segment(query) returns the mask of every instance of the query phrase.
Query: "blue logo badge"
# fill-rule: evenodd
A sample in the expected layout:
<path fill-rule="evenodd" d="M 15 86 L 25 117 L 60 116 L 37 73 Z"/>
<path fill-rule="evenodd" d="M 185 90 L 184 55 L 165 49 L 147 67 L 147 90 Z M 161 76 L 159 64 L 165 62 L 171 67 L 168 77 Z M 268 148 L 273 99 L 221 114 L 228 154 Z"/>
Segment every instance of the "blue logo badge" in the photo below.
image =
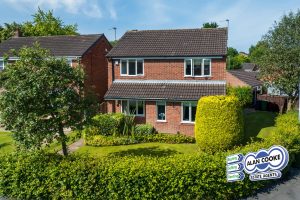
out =
<path fill-rule="evenodd" d="M 275 179 L 281 178 L 281 170 L 285 168 L 289 161 L 289 155 L 287 150 L 281 146 L 277 145 L 267 149 L 262 149 L 256 152 L 250 152 L 244 156 L 241 154 L 237 154 L 231 155 L 226 158 L 227 166 L 226 165 L 227 177 L 227 182 L 239 181 L 244 179 L 244 175 L 243 170 L 249 175 L 249 179 L 252 181 Z"/>

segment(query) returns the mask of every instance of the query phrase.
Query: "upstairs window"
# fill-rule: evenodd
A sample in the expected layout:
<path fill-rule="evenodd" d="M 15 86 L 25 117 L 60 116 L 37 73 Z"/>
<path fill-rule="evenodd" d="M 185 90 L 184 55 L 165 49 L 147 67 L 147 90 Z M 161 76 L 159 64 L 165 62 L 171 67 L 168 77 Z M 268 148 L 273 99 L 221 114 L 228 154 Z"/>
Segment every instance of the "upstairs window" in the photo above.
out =
<path fill-rule="evenodd" d="M 196 77 L 211 76 L 211 59 L 202 59 L 198 58 L 200 59 L 185 59 L 184 75 L 187 76 Z"/>
<path fill-rule="evenodd" d="M 139 59 L 128 59 L 124 60 L 121 60 L 121 67 L 120 72 L 122 76 L 140 76 L 144 75 L 144 64 L 143 60 Z"/>

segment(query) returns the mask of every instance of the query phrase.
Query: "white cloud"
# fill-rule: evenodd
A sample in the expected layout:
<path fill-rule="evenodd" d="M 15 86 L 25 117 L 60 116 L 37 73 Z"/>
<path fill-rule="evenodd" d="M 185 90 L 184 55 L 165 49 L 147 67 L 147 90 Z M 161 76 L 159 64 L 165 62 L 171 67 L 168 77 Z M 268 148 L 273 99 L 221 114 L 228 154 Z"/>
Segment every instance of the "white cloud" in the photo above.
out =
<path fill-rule="evenodd" d="M 37 9 L 37 7 L 40 7 L 44 9 L 51 9 L 55 10 L 60 9 L 64 10 L 69 13 L 74 15 L 83 13 L 85 15 L 89 17 L 96 18 L 100 18 L 103 16 L 99 4 L 96 0 L 43 0 L 4 0 L 9 4 L 11 4 L 11 6 L 19 10 L 25 11 L 33 8 Z"/>

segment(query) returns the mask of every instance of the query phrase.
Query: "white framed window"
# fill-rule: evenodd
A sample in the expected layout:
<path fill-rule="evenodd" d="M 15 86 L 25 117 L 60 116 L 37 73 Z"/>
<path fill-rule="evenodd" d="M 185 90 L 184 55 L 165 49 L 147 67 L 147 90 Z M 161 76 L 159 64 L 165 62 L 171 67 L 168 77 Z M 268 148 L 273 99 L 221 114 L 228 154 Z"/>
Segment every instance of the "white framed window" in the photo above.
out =
<path fill-rule="evenodd" d="M 70 64 L 68 65 L 72 67 L 72 59 L 67 59 L 67 63 Z"/>
<path fill-rule="evenodd" d="M 137 116 L 144 116 L 145 106 L 144 101 L 128 100 L 122 100 L 121 104 L 122 108 L 122 113 L 127 114 L 131 114 Z"/>
<path fill-rule="evenodd" d="M 181 114 L 182 112 L 181 118 L 182 116 L 182 122 L 189 123 L 193 123 L 195 122 L 196 110 L 197 106 L 197 102 L 182 102 L 181 107 Z"/>
<path fill-rule="evenodd" d="M 157 101 L 156 104 L 156 117 L 157 121 L 166 121 L 166 102 L 164 101 Z"/>
<path fill-rule="evenodd" d="M 0 60 L 0 71 L 2 71 L 4 69 L 5 65 L 5 61 L 4 60 Z"/>
<path fill-rule="evenodd" d="M 211 59 L 203 58 L 195 58 L 193 59 L 185 59 L 184 62 L 184 76 L 187 77 L 202 77 L 211 76 Z"/>
<path fill-rule="evenodd" d="M 140 59 L 122 59 L 120 62 L 120 72 L 121 76 L 143 76 L 144 74 L 144 60 Z"/>

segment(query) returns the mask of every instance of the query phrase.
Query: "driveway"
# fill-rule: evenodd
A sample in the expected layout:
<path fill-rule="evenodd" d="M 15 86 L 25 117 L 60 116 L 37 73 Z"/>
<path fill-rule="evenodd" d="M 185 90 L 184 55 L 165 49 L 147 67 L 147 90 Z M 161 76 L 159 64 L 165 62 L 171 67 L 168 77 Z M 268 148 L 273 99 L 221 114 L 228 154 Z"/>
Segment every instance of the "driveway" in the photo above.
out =
<path fill-rule="evenodd" d="M 252 197 L 246 198 L 246 200 L 258 200 L 256 199 L 263 200 L 300 200 L 300 170 L 298 169 L 292 169 L 288 177 L 281 181 L 281 182 L 266 190 L 263 190 L 256 195 Z"/>

